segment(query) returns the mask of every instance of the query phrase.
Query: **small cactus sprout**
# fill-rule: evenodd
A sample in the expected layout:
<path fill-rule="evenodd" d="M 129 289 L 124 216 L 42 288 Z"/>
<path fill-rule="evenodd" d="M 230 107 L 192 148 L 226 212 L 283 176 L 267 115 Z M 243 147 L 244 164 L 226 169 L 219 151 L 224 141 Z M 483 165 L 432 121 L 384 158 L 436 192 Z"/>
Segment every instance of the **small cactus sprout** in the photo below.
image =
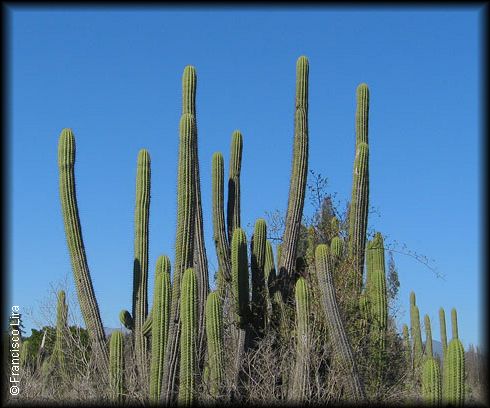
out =
<path fill-rule="evenodd" d="M 441 377 L 438 362 L 432 357 L 428 357 L 424 363 L 423 367 L 422 380 L 422 392 L 424 400 L 429 404 L 433 406 L 439 406 L 441 402 L 442 393 L 441 386 Z"/>
<path fill-rule="evenodd" d="M 110 343 L 110 355 L 109 353 L 110 364 L 109 368 L 111 397 L 116 403 L 122 403 L 124 399 L 124 358 L 123 335 L 121 331 L 117 330 L 111 334 Z"/>

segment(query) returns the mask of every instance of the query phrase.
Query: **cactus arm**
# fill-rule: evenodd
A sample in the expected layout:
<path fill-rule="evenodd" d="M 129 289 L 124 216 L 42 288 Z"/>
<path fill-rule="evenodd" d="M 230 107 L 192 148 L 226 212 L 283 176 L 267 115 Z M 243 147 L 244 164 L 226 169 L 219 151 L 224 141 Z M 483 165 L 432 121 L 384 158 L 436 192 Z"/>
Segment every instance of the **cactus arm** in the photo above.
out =
<path fill-rule="evenodd" d="M 74 172 L 75 156 L 75 138 L 71 129 L 63 129 L 59 138 L 58 151 L 59 181 L 60 195 L 65 231 L 77 293 L 83 318 L 91 339 L 93 352 L 97 355 L 98 366 L 101 372 L 107 372 L 108 368 L 109 356 L 102 322 L 89 271 L 83 239 L 77 203 Z"/>
<path fill-rule="evenodd" d="M 243 142 L 243 136 L 239 130 L 235 130 L 232 135 L 230 162 L 229 172 L 228 189 L 227 212 L 227 220 L 228 242 L 231 242 L 234 230 L 241 226 L 240 215 L 240 202 L 241 198 L 240 191 L 240 178 L 242 158 Z"/>
<path fill-rule="evenodd" d="M 446 354 L 447 350 L 447 338 L 446 329 L 445 312 L 442 306 L 439 310 L 440 331 L 441 340 L 443 352 L 443 361 L 445 361 Z"/>
<path fill-rule="evenodd" d="M 451 321 L 452 335 L 452 339 L 458 339 L 458 329 L 457 316 L 457 312 L 455 308 L 454 307 L 451 311 Z"/>

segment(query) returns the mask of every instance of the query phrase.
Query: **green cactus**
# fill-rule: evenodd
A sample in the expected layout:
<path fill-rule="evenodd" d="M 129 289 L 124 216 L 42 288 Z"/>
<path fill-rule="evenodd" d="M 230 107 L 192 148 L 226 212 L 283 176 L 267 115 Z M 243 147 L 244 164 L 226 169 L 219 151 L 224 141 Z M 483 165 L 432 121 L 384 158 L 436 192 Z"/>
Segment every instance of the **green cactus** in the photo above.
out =
<path fill-rule="evenodd" d="M 332 238 L 330 248 L 332 256 L 337 260 L 341 259 L 343 254 L 343 242 L 341 238 L 337 236 L 336 236 Z"/>
<path fill-rule="evenodd" d="M 423 353 L 422 350 L 422 342 L 420 325 L 420 321 L 419 310 L 415 303 L 415 295 L 413 290 L 410 295 L 410 312 L 411 334 L 412 339 L 413 359 L 413 369 L 418 370 L 421 366 Z"/>
<path fill-rule="evenodd" d="M 249 320 L 250 311 L 249 310 L 249 283 L 248 264 L 247 245 L 245 232 L 240 228 L 236 228 L 233 234 L 231 248 L 232 283 L 233 289 L 233 296 L 235 300 L 235 310 L 236 322 L 239 328 L 244 329 Z"/>
<path fill-rule="evenodd" d="M 309 396 L 308 394 L 309 376 L 310 333 L 310 314 L 311 308 L 309 290 L 305 279 L 301 277 L 297 280 L 295 287 L 296 313 L 296 353 L 294 379 L 292 386 L 290 389 L 289 399 L 295 401 L 307 401 Z"/>
<path fill-rule="evenodd" d="M 369 111 L 369 89 L 366 83 L 362 83 L 357 87 L 356 92 L 357 104 L 355 121 L 356 123 L 356 146 L 360 143 L 368 143 L 368 133 Z"/>
<path fill-rule="evenodd" d="M 430 319 L 428 315 L 424 315 L 424 323 L 426 336 L 425 349 L 425 354 L 426 358 L 434 357 L 433 356 L 433 352 L 432 335 Z"/>
<path fill-rule="evenodd" d="M 218 284 L 218 290 L 222 298 L 225 294 L 225 288 L 231 280 L 231 271 L 230 248 L 226 233 L 224 213 L 224 161 L 221 152 L 215 152 L 212 158 L 212 197 L 213 219 L 213 237 L 215 244 L 219 267 Z"/>
<path fill-rule="evenodd" d="M 449 343 L 445 362 L 446 366 L 444 369 L 444 380 L 443 396 L 444 402 L 449 405 L 460 406 L 464 405 L 465 395 L 465 389 L 464 385 L 465 373 L 465 358 L 463 345 L 458 338 L 453 338 Z"/>
<path fill-rule="evenodd" d="M 120 311 L 119 316 L 120 323 L 126 328 L 131 331 L 134 329 L 134 322 L 132 317 L 129 311 L 123 309 L 123 310 Z"/>
<path fill-rule="evenodd" d="M 451 319 L 452 335 L 452 339 L 458 339 L 458 331 L 457 316 L 457 312 L 455 308 L 454 307 L 451 311 Z"/>
<path fill-rule="evenodd" d="M 180 305 L 181 279 L 185 270 L 192 267 L 194 250 L 195 204 L 195 190 L 193 186 L 194 165 L 193 156 L 193 146 L 196 137 L 194 117 L 190 114 L 183 114 L 180 121 L 179 165 L 178 170 L 177 195 L 177 220 L 176 247 L 172 290 L 170 320 L 168 339 L 164 359 L 164 367 L 161 392 L 161 398 L 165 404 L 170 404 L 174 398 L 176 387 L 176 378 L 178 374 L 180 335 L 181 322 L 180 315 Z"/>
<path fill-rule="evenodd" d="M 65 231 L 78 298 L 83 318 L 92 341 L 92 351 L 95 355 L 94 361 L 96 361 L 101 373 L 107 373 L 108 369 L 109 356 L 102 322 L 89 271 L 83 239 L 77 203 L 74 172 L 75 156 L 75 138 L 71 129 L 63 129 L 59 138 L 58 151 L 59 181 L 60 195 Z"/>
<path fill-rule="evenodd" d="M 339 219 L 335 216 L 333 216 L 330 221 L 330 226 L 331 236 L 332 238 L 338 236 L 340 233 L 340 223 Z M 332 242 L 330 246 L 332 250 Z"/>
<path fill-rule="evenodd" d="M 243 136 L 239 130 L 235 130 L 232 135 L 229 173 L 228 188 L 227 215 L 227 220 L 228 242 L 231 242 L 233 235 L 235 229 L 240 227 L 240 202 L 241 198 L 240 193 L 240 178 L 243 144 Z"/>
<path fill-rule="evenodd" d="M 179 405 L 192 405 L 196 396 L 196 391 L 195 378 L 197 370 L 197 301 L 198 297 L 197 290 L 197 280 L 193 269 L 189 268 L 185 272 L 182 279 L 181 314 L 181 319 L 182 323 L 181 328 L 182 331 L 180 339 L 180 373 L 179 378 L 180 382 L 178 398 Z"/>
<path fill-rule="evenodd" d="M 210 391 L 212 398 L 218 398 L 221 392 L 222 383 L 224 379 L 224 367 L 223 352 L 224 348 L 223 327 L 223 322 L 222 309 L 218 293 L 216 292 L 209 293 L 206 305 L 206 327 L 208 350 L 208 358 L 209 376 L 208 380 L 210 387 Z"/>
<path fill-rule="evenodd" d="M 266 240 L 266 254 L 264 268 L 265 291 L 266 306 L 265 315 L 266 326 L 269 327 L 271 323 L 271 320 L 273 308 L 272 304 L 274 293 L 274 288 L 276 277 L 276 270 L 275 266 L 273 250 L 272 245 L 270 241 Z"/>
<path fill-rule="evenodd" d="M 136 199 L 134 225 L 135 227 L 134 250 L 133 277 L 133 291 L 132 318 L 134 327 L 133 336 L 138 374 L 142 383 L 147 383 L 147 374 L 148 342 L 142 331 L 142 327 L 147 317 L 148 311 L 148 270 L 149 220 L 151 169 L 150 157 L 147 149 L 141 149 L 138 154 L 137 163 L 136 188 Z"/>
<path fill-rule="evenodd" d="M 51 355 L 49 364 L 50 364 L 52 368 L 57 367 L 62 378 L 67 378 L 67 369 L 65 361 L 65 355 L 67 352 L 67 346 L 66 342 L 67 338 L 68 324 L 67 320 L 68 316 L 68 306 L 66 303 L 66 296 L 64 290 L 59 290 L 57 297 L 57 310 L 56 333 L 56 337 L 52 355 Z"/>
<path fill-rule="evenodd" d="M 321 302 L 329 333 L 334 349 L 333 359 L 339 367 L 345 371 L 345 385 L 348 398 L 355 401 L 361 401 L 365 399 L 365 393 L 348 339 L 340 313 L 336 297 L 335 288 L 333 282 L 333 263 L 329 248 L 326 244 L 321 244 L 316 247 L 315 255 L 316 269 L 322 297 Z"/>
<path fill-rule="evenodd" d="M 170 301 L 171 294 L 170 271 L 171 270 L 170 259 L 166 256 L 160 256 L 157 260 L 155 274 L 151 332 L 152 337 L 151 348 L 150 379 L 150 402 L 155 403 L 159 400 L 161 393 L 161 386 L 164 364 L 164 355 L 167 343 L 170 312 Z"/>
<path fill-rule="evenodd" d="M 443 352 L 443 361 L 445 361 L 446 354 L 447 350 L 447 338 L 446 329 L 445 312 L 442 306 L 439 310 L 440 331 L 441 340 Z"/>
<path fill-rule="evenodd" d="M 193 265 L 197 280 L 198 290 L 198 353 L 200 365 L 203 361 L 205 344 L 205 332 L 204 328 L 205 306 L 206 300 L 209 290 L 208 267 L 208 263 L 205 245 L 202 208 L 200 180 L 197 128 L 196 100 L 197 77 L 195 67 L 189 65 L 185 67 L 182 78 L 182 99 L 183 103 L 182 114 L 190 114 L 194 116 L 196 136 L 193 143 L 193 162 L 195 198 L 195 203 L 196 207 L 195 212 L 194 256 Z"/>
<path fill-rule="evenodd" d="M 262 337 L 265 325 L 265 312 L 266 308 L 265 291 L 265 275 L 264 270 L 265 266 L 266 252 L 267 227 L 264 219 L 258 219 L 255 224 L 254 233 L 251 240 L 251 280 L 252 284 L 251 305 L 251 313 L 253 328 L 256 335 Z"/>
<path fill-rule="evenodd" d="M 441 377 L 439 367 L 437 361 L 432 357 L 428 357 L 424 363 L 423 367 L 422 382 L 422 394 L 425 401 L 430 405 L 439 406 L 441 402 L 442 393 L 441 386 Z"/>
<path fill-rule="evenodd" d="M 125 386 L 124 379 L 124 358 L 123 335 L 121 331 L 117 330 L 112 332 L 110 340 L 110 352 L 109 356 L 110 361 L 109 370 L 109 381 L 111 394 L 111 398 L 116 402 L 120 404 L 124 401 Z"/>
<path fill-rule="evenodd" d="M 412 362 L 412 357 L 410 340 L 409 333 L 409 329 L 407 325 L 403 324 L 402 328 L 402 332 L 403 342 L 405 353 L 405 358 L 407 363 L 411 368 Z"/>

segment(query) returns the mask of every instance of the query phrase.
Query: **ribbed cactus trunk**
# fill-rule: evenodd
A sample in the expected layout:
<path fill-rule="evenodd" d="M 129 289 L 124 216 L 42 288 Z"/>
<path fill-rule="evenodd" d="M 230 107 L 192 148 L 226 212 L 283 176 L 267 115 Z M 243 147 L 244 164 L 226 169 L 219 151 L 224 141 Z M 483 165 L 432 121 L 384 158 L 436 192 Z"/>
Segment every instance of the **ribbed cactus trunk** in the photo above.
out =
<path fill-rule="evenodd" d="M 423 367 L 422 380 L 422 394 L 424 399 L 426 403 L 432 406 L 439 406 L 441 402 L 442 393 L 441 384 L 441 376 L 438 363 L 433 357 L 429 357 L 424 363 Z"/>
<path fill-rule="evenodd" d="M 125 386 L 124 379 L 124 354 L 123 335 L 121 331 L 117 330 L 111 334 L 110 343 L 110 357 L 109 378 L 111 397 L 114 401 L 121 405 L 124 401 Z"/>
<path fill-rule="evenodd" d="M 464 384 L 465 376 L 465 358 L 463 345 L 459 339 L 453 337 L 448 346 L 444 371 L 443 402 L 446 404 L 454 406 L 461 406 L 464 404 L 465 396 L 465 388 Z"/>
<path fill-rule="evenodd" d="M 265 220 L 261 219 L 258 219 L 255 224 L 254 233 L 251 242 L 251 280 L 252 284 L 251 309 L 251 315 L 254 335 L 260 337 L 264 334 L 266 310 L 265 287 L 265 275 L 264 271 L 266 255 L 266 250 L 267 228 Z"/>
<path fill-rule="evenodd" d="M 135 352 L 139 378 L 142 385 L 148 383 L 148 339 L 143 335 L 142 329 L 148 314 L 148 264 L 149 230 L 150 188 L 151 178 L 150 157 L 147 149 L 141 149 L 138 154 L 137 165 L 136 188 L 135 223 L 134 255 L 133 276 L 133 297 L 132 314 L 134 327 L 133 332 Z"/>
<path fill-rule="evenodd" d="M 190 114 L 183 114 L 180 121 L 179 165 L 178 170 L 177 195 L 177 222 L 175 262 L 172 286 L 172 294 L 170 318 L 169 333 L 164 359 L 164 368 L 161 393 L 161 398 L 165 404 L 173 403 L 176 390 L 179 361 L 180 332 L 181 324 L 180 313 L 181 281 L 184 271 L 193 266 L 195 216 L 195 189 L 193 184 L 194 176 L 193 146 L 195 142 L 195 124 L 194 117 Z"/>
<path fill-rule="evenodd" d="M 417 372 L 421 367 L 423 354 L 422 345 L 422 341 L 420 323 L 420 319 L 419 310 L 416 304 L 415 292 L 414 294 L 413 290 L 410 294 L 410 312 L 411 334 L 412 339 L 413 359 L 413 369 Z"/>
<path fill-rule="evenodd" d="M 363 280 L 364 253 L 365 249 L 368 218 L 369 192 L 369 160 L 368 137 L 369 105 L 369 90 L 367 85 L 363 83 L 357 87 L 356 94 L 357 101 L 356 114 L 356 136 L 352 194 L 349 212 L 349 254 L 352 264 L 352 269 L 351 286 L 358 295 L 360 294 Z"/>
<path fill-rule="evenodd" d="M 266 244 L 266 255 L 264 267 L 265 293 L 266 305 L 265 314 L 266 330 L 270 327 L 273 310 L 273 305 L 274 287 L 276 280 L 276 270 L 273 251 L 272 244 L 267 239 Z"/>
<path fill-rule="evenodd" d="M 194 256 L 193 267 L 197 278 L 198 296 L 198 339 L 197 343 L 198 351 L 198 361 L 202 365 L 205 351 L 205 331 L 204 324 L 206 299 L 209 292 L 208 263 L 205 245 L 202 208 L 201 196 L 200 177 L 198 148 L 197 125 L 196 103 L 195 103 L 197 83 L 197 77 L 195 68 L 189 65 L 185 67 L 182 79 L 182 95 L 183 103 L 182 114 L 190 114 L 194 116 L 196 130 L 195 131 L 196 135 L 193 142 L 193 159 L 194 161 L 193 172 L 195 195 L 195 203 L 196 207 L 195 212 Z"/>
<path fill-rule="evenodd" d="M 78 298 L 83 318 L 91 339 L 94 356 L 94 360 L 102 373 L 107 373 L 109 366 L 109 357 L 103 325 L 93 287 L 86 256 L 78 210 L 76 194 L 74 169 L 75 159 L 75 138 L 71 129 L 63 129 L 59 138 L 58 151 L 59 181 L 60 195 L 65 231 Z"/>
<path fill-rule="evenodd" d="M 424 318 L 425 333 L 426 337 L 425 348 L 425 357 L 428 358 L 433 357 L 433 348 L 432 337 L 431 324 L 430 319 L 428 315 L 425 315 Z"/>
<path fill-rule="evenodd" d="M 446 354 L 447 350 L 447 336 L 446 327 L 445 312 L 442 306 L 439 310 L 440 333 L 440 334 L 443 352 L 443 361 L 445 361 Z"/>
<path fill-rule="evenodd" d="M 150 377 L 150 401 L 154 403 L 158 402 L 161 394 L 161 388 L 164 365 L 164 356 L 168 338 L 168 332 L 170 313 L 171 287 L 170 278 L 170 269 L 171 271 L 170 259 L 166 256 L 160 256 L 157 260 L 155 274 L 152 316 L 151 337 L 152 335 L 151 350 Z"/>
<path fill-rule="evenodd" d="M 56 335 L 54 347 L 48 363 L 50 370 L 56 370 L 56 375 L 61 376 L 61 378 L 66 379 L 67 377 L 67 368 L 65 358 L 65 354 L 69 351 L 66 349 L 67 345 L 67 337 L 68 325 L 67 321 L 68 315 L 68 307 L 66 303 L 66 296 L 64 291 L 60 290 L 57 295 L 57 310 L 56 331 Z"/>
<path fill-rule="evenodd" d="M 227 212 L 227 220 L 228 242 L 231 242 L 233 235 L 235 229 L 241 227 L 240 214 L 240 202 L 241 198 L 240 191 L 240 178 L 242 158 L 243 142 L 243 136 L 239 130 L 235 130 L 232 135 L 229 172 L 228 189 Z"/>
<path fill-rule="evenodd" d="M 208 296 L 206 307 L 206 327 L 208 351 L 209 383 L 211 396 L 216 399 L 220 396 L 222 389 L 222 385 L 224 378 L 224 365 L 223 354 L 224 350 L 223 325 L 223 317 L 221 304 L 219 294 L 216 292 L 211 292 Z"/>
<path fill-rule="evenodd" d="M 333 264 L 328 246 L 324 244 L 319 244 L 316 249 L 315 254 L 316 270 L 321 290 L 322 302 L 322 306 L 326 321 L 330 338 L 334 348 L 333 358 L 339 369 L 345 372 L 345 385 L 347 393 L 347 399 L 354 401 L 361 401 L 365 399 L 365 392 L 360 377 L 341 317 L 336 297 L 333 279 Z"/>
<path fill-rule="evenodd" d="M 224 160 L 221 152 L 215 152 L 212 158 L 212 198 L 213 220 L 213 237 L 215 244 L 219 270 L 218 279 L 218 290 L 221 297 L 225 297 L 225 289 L 231 281 L 231 270 L 230 247 L 226 233 L 226 229 L 224 213 Z"/>
<path fill-rule="evenodd" d="M 180 354 L 180 382 L 178 398 L 179 405 L 191 406 L 194 402 L 196 397 L 196 384 L 195 379 L 197 372 L 197 352 L 198 332 L 197 305 L 198 301 L 197 284 L 197 280 L 193 269 L 189 268 L 185 272 L 182 279 L 181 314 L 182 328 Z"/>
<path fill-rule="evenodd" d="M 298 242 L 304 205 L 308 167 L 308 87 L 309 65 L 308 59 L 303 56 L 297 59 L 296 68 L 296 85 L 293 154 L 288 203 L 281 255 L 278 262 L 279 276 L 281 284 L 281 290 L 284 300 L 288 300 L 293 289 L 295 268 Z"/>
<path fill-rule="evenodd" d="M 297 281 L 295 287 L 296 315 L 296 350 L 294 374 L 292 387 L 289 388 L 289 400 L 296 402 L 301 402 L 308 401 L 309 397 L 309 391 L 310 381 L 309 377 L 310 339 L 310 323 L 311 301 L 309 291 L 306 280 L 300 276 Z"/>
<path fill-rule="evenodd" d="M 451 311 L 451 321 L 452 335 L 452 339 L 458 339 L 458 329 L 457 316 L 457 312 L 455 308 L 454 307 Z"/>

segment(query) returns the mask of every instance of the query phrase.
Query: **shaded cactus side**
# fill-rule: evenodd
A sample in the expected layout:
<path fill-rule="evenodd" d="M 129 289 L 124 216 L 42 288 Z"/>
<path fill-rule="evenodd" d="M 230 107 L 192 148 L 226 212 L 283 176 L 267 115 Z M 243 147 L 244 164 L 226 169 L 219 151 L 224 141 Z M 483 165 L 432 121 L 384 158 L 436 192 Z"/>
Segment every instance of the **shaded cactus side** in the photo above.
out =
<path fill-rule="evenodd" d="M 108 371 L 109 356 L 102 322 L 99 309 L 95 295 L 88 265 L 83 239 L 76 196 L 74 167 L 76 152 L 74 135 L 71 129 L 63 129 L 60 135 L 58 146 L 59 190 L 65 231 L 78 298 L 83 318 L 91 339 L 92 347 L 101 374 Z"/>
<path fill-rule="evenodd" d="M 208 378 L 208 382 L 210 385 L 210 392 L 212 397 L 216 398 L 220 397 L 222 385 L 224 378 L 224 369 L 223 352 L 224 348 L 223 327 L 223 320 L 222 309 L 218 293 L 216 292 L 211 292 L 208 296 L 206 306 L 206 327 L 208 351 L 208 363 L 207 367 L 209 367 Z"/>
<path fill-rule="evenodd" d="M 198 337 L 197 304 L 198 300 L 197 285 L 197 280 L 193 269 L 189 268 L 185 272 L 182 279 L 181 308 L 181 323 L 180 350 L 180 372 L 179 379 L 180 383 L 178 397 L 178 401 L 179 405 L 192 405 L 196 397 L 196 388 L 195 379 L 197 371 L 197 345 Z"/>
<path fill-rule="evenodd" d="M 151 333 L 152 338 L 151 347 L 150 378 L 150 401 L 155 404 L 159 399 L 161 395 L 161 387 L 164 365 L 164 355 L 167 343 L 170 312 L 171 289 L 170 276 L 171 265 L 170 260 L 167 256 L 159 256 L 157 260 L 155 272 Z"/>
<path fill-rule="evenodd" d="M 328 329 L 329 336 L 333 344 L 334 350 L 333 357 L 338 366 L 344 370 L 346 379 L 345 384 L 348 398 L 355 401 L 360 401 L 365 399 L 365 392 L 360 377 L 341 317 L 336 297 L 333 281 L 333 264 L 328 246 L 324 244 L 319 244 L 316 249 L 315 254 L 316 269 L 321 291 L 321 302 Z"/>
<path fill-rule="evenodd" d="M 110 343 L 110 349 L 109 358 L 110 362 L 109 369 L 109 379 L 111 398 L 116 402 L 121 404 L 124 400 L 125 387 L 124 378 L 124 364 L 123 335 L 121 331 L 117 330 L 111 334 Z"/>

